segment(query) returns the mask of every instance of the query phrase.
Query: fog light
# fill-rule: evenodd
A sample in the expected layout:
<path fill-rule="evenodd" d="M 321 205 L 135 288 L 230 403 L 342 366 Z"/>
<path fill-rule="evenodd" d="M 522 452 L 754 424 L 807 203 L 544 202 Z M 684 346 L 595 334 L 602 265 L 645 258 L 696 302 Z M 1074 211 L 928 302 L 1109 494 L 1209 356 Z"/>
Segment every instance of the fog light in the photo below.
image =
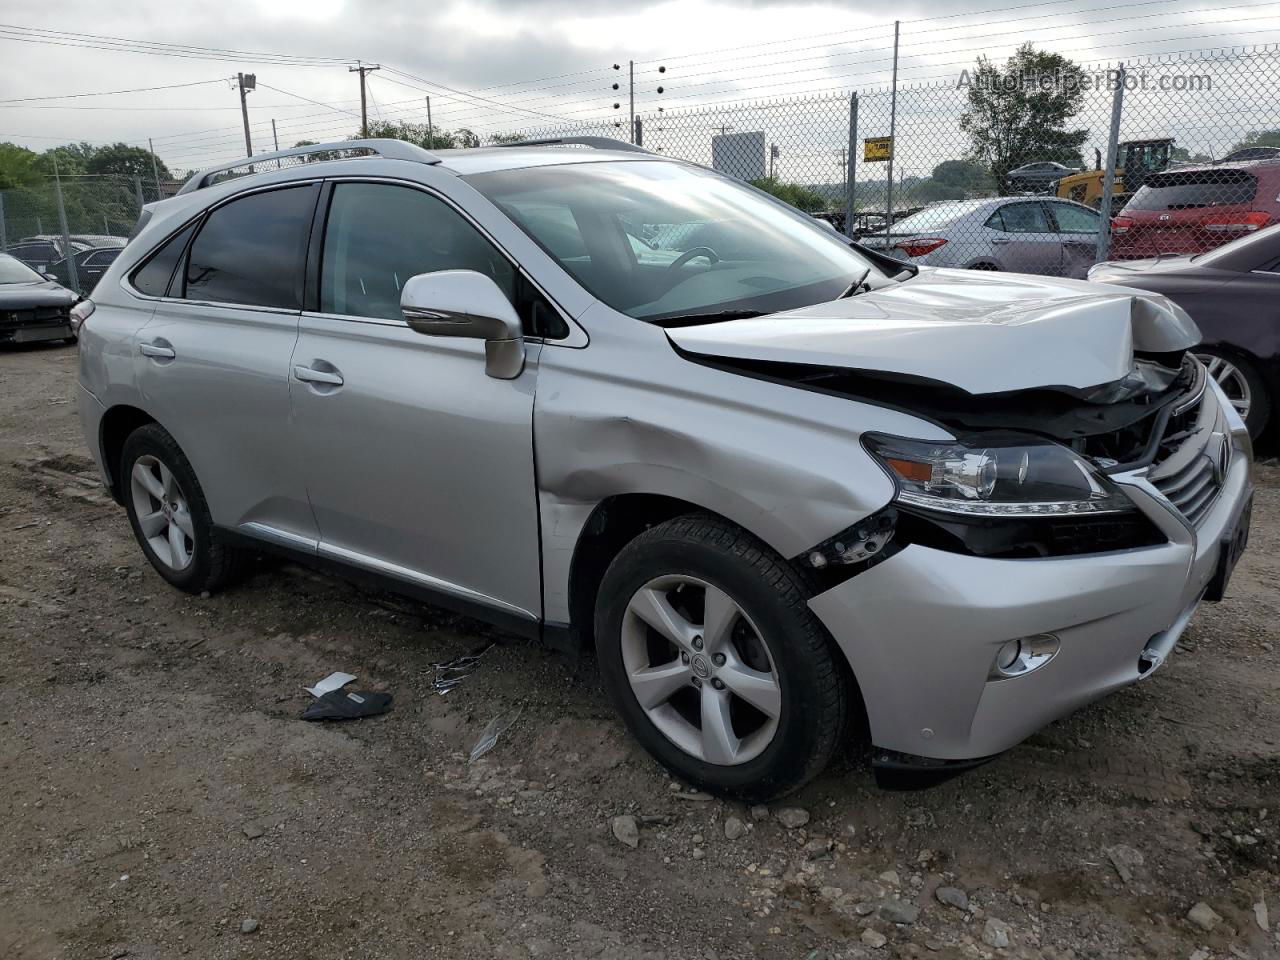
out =
<path fill-rule="evenodd" d="M 1001 645 L 997 651 L 989 676 L 990 680 L 1000 680 L 1023 676 L 1047 664 L 1057 654 L 1060 644 L 1058 638 L 1050 634 L 1041 634 L 1011 640 Z"/>

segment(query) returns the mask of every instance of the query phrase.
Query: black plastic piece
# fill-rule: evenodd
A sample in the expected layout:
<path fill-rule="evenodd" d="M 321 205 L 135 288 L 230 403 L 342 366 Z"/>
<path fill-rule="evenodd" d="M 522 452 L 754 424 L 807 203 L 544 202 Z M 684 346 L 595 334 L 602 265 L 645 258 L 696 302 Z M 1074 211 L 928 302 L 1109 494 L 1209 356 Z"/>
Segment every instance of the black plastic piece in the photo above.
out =
<path fill-rule="evenodd" d="M 872 763 L 877 786 L 884 790 L 901 791 L 928 789 L 947 781 L 963 773 L 985 764 L 996 758 L 1000 754 L 971 759 L 947 760 L 929 758 L 876 748 Z"/>
<path fill-rule="evenodd" d="M 391 709 L 393 697 L 389 694 L 384 693 L 338 689 L 321 696 L 302 713 L 301 719 L 309 721 L 354 719 L 385 713 Z"/>

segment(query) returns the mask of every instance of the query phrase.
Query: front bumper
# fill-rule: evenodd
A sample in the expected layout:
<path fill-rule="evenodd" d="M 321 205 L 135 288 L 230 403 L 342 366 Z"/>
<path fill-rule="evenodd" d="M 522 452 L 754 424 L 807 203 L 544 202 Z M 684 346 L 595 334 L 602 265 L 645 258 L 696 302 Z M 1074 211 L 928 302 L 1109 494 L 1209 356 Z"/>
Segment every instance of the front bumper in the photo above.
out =
<path fill-rule="evenodd" d="M 1008 560 L 973 557 L 914 545 L 809 601 L 848 659 L 861 688 L 875 747 L 939 761 L 982 758 L 1006 750 L 1049 722 L 1116 689 L 1150 675 L 1170 653 L 1216 573 L 1223 539 L 1232 533 L 1252 495 L 1248 442 L 1236 447 L 1216 501 L 1195 527 L 1187 522 L 1140 476 L 1116 479 L 1127 484 L 1132 498 L 1170 538 L 1161 546 L 1074 557 Z M 1015 678 L 988 679 L 997 651 L 1007 640 L 1050 633 L 1061 641 L 1057 654 L 1041 668 Z"/>
<path fill-rule="evenodd" d="M 48 324 L 37 324 L 0 327 L 0 343 L 20 343 L 67 339 L 73 337 L 74 333 L 69 322 Z"/>

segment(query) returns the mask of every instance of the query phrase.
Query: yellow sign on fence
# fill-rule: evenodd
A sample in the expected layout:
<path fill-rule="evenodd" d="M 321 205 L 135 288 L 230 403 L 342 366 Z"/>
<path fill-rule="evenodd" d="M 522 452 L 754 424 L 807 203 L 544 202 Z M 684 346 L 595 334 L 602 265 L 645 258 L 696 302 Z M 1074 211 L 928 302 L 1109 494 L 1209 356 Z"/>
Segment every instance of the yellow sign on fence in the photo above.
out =
<path fill-rule="evenodd" d="M 892 156 L 893 149 L 892 138 L 888 137 L 864 138 L 864 162 L 888 161 Z"/>

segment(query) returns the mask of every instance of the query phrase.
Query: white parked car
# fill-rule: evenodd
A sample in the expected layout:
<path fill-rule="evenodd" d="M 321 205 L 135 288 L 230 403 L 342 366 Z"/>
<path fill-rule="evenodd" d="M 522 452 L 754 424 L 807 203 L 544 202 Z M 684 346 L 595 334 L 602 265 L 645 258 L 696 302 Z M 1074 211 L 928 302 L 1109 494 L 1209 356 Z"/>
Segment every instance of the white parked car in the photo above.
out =
<path fill-rule="evenodd" d="M 1169 655 L 1201 600 L 1220 599 L 1249 528 L 1251 446 L 1242 422 L 1190 349 L 1200 337 L 1188 314 L 1160 295 L 1067 280 L 914 267 L 858 248 L 787 205 L 715 172 L 615 143 L 428 152 L 402 142 L 373 140 L 316 146 L 253 158 L 255 174 L 229 179 L 225 167 L 196 175 L 177 196 L 150 206 L 137 234 L 74 316 L 80 327 L 79 407 L 87 443 L 152 567 L 175 588 L 199 593 L 230 586 L 254 552 L 274 550 L 487 618 L 523 635 L 596 651 L 604 684 L 636 738 L 686 782 L 747 800 L 777 797 L 816 776 L 855 726 L 869 733 L 881 769 L 957 770 L 1011 747 L 1049 721 L 1152 671 Z"/>
<path fill-rule="evenodd" d="M 859 243 L 915 264 L 1084 278 L 1095 261 L 1097 237 L 1100 221 L 1097 211 L 1069 200 L 1016 197 L 937 202 L 893 224 L 890 234 L 878 233 L 862 237 Z"/>

